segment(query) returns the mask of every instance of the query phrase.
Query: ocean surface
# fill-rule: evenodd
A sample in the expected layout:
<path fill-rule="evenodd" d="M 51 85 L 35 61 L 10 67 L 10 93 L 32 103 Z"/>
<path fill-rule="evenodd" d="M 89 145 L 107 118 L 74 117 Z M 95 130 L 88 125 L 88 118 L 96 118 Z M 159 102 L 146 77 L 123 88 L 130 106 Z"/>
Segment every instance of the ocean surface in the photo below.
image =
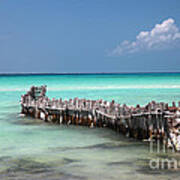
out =
<path fill-rule="evenodd" d="M 91 99 L 104 99 L 110 101 L 113 99 L 120 104 L 134 105 L 139 104 L 143 105 L 153 100 L 171 103 L 173 101 L 179 102 L 180 98 L 180 74 L 176 73 L 153 73 L 151 74 L 122 74 L 66 75 L 1 75 L 0 78 L 0 179 L 5 180 L 35 180 L 65 180 L 79 179 L 82 180 L 117 180 L 122 179 L 126 180 L 139 179 L 147 179 L 152 180 L 157 179 L 161 180 L 170 179 L 179 179 L 180 175 L 180 169 L 151 169 L 149 163 L 152 159 L 174 158 L 180 163 L 180 155 L 171 152 L 163 153 L 164 152 L 157 153 L 156 150 L 150 153 L 148 142 L 143 142 L 127 138 L 109 129 L 103 128 L 98 128 L 90 129 L 86 127 L 55 125 L 45 123 L 40 120 L 19 116 L 20 110 L 20 96 L 26 92 L 32 85 L 47 85 L 48 89 L 47 95 L 52 98 L 62 98 L 67 99 L 77 97 Z"/>

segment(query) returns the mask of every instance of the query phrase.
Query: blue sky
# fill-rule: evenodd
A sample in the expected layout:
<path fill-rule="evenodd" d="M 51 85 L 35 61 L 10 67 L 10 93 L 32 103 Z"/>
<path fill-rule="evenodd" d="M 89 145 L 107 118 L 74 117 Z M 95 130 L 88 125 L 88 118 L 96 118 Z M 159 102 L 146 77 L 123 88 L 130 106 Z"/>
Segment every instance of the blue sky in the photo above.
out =
<path fill-rule="evenodd" d="M 131 72 L 180 71 L 180 0 L 153 0 L 149 1 L 141 0 L 73 0 L 19 0 L 15 1 L 7 0 L 0 0 L 0 72 Z"/>

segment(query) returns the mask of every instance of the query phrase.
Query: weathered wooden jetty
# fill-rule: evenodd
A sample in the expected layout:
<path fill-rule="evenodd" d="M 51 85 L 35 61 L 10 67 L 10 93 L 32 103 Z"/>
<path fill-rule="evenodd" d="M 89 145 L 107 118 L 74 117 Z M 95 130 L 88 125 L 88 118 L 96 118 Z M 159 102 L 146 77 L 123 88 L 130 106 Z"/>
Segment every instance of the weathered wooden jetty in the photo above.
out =
<path fill-rule="evenodd" d="M 168 103 L 160 102 L 160 103 L 153 101 L 149 103 L 145 106 L 138 105 L 134 107 L 132 106 L 128 106 L 125 104 L 121 105 L 117 103 L 113 100 L 110 102 L 105 101 L 101 99 L 99 100 L 91 100 L 75 98 L 74 99 L 64 100 L 62 98 L 58 99 L 49 99 L 46 95 L 46 91 L 47 87 L 45 86 L 38 87 L 32 86 L 29 91 L 25 94 L 21 96 L 21 103 L 22 109 L 21 113 L 36 118 L 41 119 L 46 122 L 50 122 L 58 124 L 62 124 L 71 125 L 69 124 L 87 126 L 91 128 L 96 127 L 107 127 L 113 129 L 118 132 L 126 135 L 126 136 L 138 139 L 154 140 L 158 140 L 168 148 L 172 148 L 176 151 L 180 151 L 180 101 L 177 107 L 174 101 L 170 107 Z"/>

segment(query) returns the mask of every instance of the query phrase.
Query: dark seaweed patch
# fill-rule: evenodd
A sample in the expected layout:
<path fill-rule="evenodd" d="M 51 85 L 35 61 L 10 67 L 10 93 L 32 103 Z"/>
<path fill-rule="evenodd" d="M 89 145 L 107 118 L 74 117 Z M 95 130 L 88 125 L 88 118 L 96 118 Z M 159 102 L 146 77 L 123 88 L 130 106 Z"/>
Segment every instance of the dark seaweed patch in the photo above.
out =
<path fill-rule="evenodd" d="M 154 170 L 150 168 L 149 163 L 150 159 L 140 159 L 140 158 L 136 160 L 136 164 L 137 168 L 136 171 L 142 174 L 146 174 L 149 175 L 147 174 L 152 175 L 158 175 L 162 174 L 162 172 L 158 170 Z"/>
<path fill-rule="evenodd" d="M 22 173 L 26 174 L 41 173 L 45 172 L 52 171 L 52 167 L 46 164 L 42 163 L 27 159 L 20 159 L 14 160 L 8 157 L 2 157 L 3 163 L 1 160 L 2 166 L 6 164 L 7 169 L 0 170 L 0 175 L 3 176 L 1 175 L 13 176 L 15 172 L 15 174 Z"/>
<path fill-rule="evenodd" d="M 136 167 L 137 167 L 136 171 L 142 174 L 151 175 L 161 175 L 176 174 L 180 174 L 179 170 L 178 169 L 174 169 L 173 167 L 169 169 L 168 164 L 169 163 L 167 163 L 163 165 L 164 167 L 162 170 L 161 166 L 162 168 L 161 161 L 159 163 L 159 169 L 153 169 L 151 168 L 149 163 L 151 159 L 138 159 L 136 162 Z"/>
<path fill-rule="evenodd" d="M 10 156 L 2 156 L 1 158 L 0 156 L 0 161 L 1 163 L 10 159 L 12 157 Z"/>
<path fill-rule="evenodd" d="M 57 164 L 56 165 L 51 162 L 51 164 L 44 163 L 33 160 L 28 158 L 14 159 L 12 157 L 8 156 L 2 156 L 4 157 L 0 157 L 0 167 L 4 167 L 0 169 L 0 179 L 6 179 L 11 180 L 9 179 L 28 180 L 32 180 L 36 179 L 41 180 L 61 180 L 68 179 L 66 180 L 76 179 L 84 180 L 87 178 L 79 176 L 76 176 L 62 172 L 60 167 L 70 163 L 77 162 L 79 161 L 73 159 L 65 158 Z"/>
<path fill-rule="evenodd" d="M 145 146 L 141 143 L 137 144 L 138 145 L 132 144 L 120 144 L 116 143 L 118 144 L 112 143 L 100 143 L 102 144 L 97 144 L 88 146 L 80 147 L 63 147 L 49 148 L 50 151 L 66 151 L 77 150 L 81 150 L 85 149 L 83 150 L 99 149 L 107 150 L 110 149 L 115 149 L 128 148 L 128 149 L 132 147 L 132 148 L 136 146 L 137 148 L 137 146 L 142 147 L 143 147 Z"/>
<path fill-rule="evenodd" d="M 102 149 L 112 149 L 127 148 L 133 147 L 136 145 L 134 144 L 120 144 L 108 143 L 104 143 L 102 144 L 98 144 L 90 146 L 88 146 L 81 149 L 95 149 L 93 148 Z M 142 144 L 136 144 L 139 146 L 145 146 Z"/>
<path fill-rule="evenodd" d="M 133 164 L 133 162 L 123 161 L 120 161 L 116 162 L 110 162 L 106 164 L 109 166 L 116 166 L 121 165 L 132 166 Z"/>
<path fill-rule="evenodd" d="M 63 158 L 63 160 L 66 164 L 68 163 L 81 162 L 79 160 L 67 158 Z"/>

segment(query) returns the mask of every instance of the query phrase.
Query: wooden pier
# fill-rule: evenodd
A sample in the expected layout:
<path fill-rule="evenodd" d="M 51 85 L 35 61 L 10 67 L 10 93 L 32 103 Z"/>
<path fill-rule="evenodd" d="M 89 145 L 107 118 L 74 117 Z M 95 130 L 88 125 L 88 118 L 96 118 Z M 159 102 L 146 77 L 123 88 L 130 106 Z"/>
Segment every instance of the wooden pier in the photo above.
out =
<path fill-rule="evenodd" d="M 52 122 L 58 124 L 62 124 L 71 125 L 69 124 L 87 126 L 91 128 L 96 127 L 107 127 L 112 129 L 129 137 L 144 140 L 158 140 L 167 147 L 175 150 L 176 151 L 180 151 L 180 101 L 177 107 L 174 101 L 170 107 L 168 103 L 160 102 L 160 103 L 153 101 L 149 103 L 145 106 L 138 105 L 134 107 L 132 106 L 128 106 L 125 104 L 121 105 L 117 103 L 113 100 L 110 102 L 105 101 L 101 99 L 99 100 L 94 100 L 80 99 L 76 98 L 67 100 L 57 99 L 49 99 L 46 95 L 46 86 L 36 87 L 32 86 L 30 90 L 26 94 L 21 96 L 22 114 L 36 118 L 41 119 L 46 122 Z"/>

